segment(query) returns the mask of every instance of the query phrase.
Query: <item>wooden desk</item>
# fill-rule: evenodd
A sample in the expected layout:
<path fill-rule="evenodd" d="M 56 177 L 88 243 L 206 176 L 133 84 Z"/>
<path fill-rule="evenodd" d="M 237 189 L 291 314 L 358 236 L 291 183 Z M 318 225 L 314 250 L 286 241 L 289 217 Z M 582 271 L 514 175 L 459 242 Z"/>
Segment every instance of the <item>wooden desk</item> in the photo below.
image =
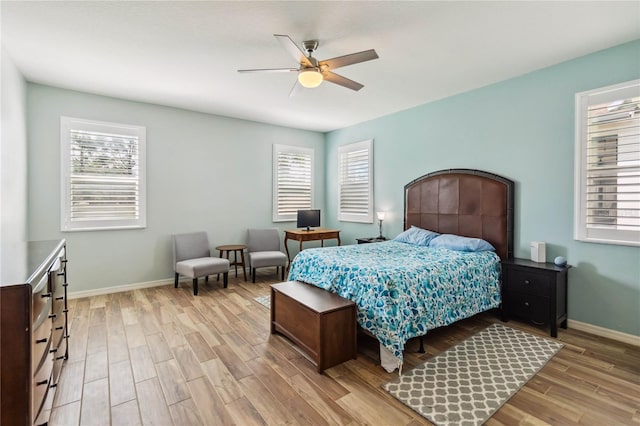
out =
<path fill-rule="evenodd" d="M 320 228 L 316 228 L 308 231 L 296 229 L 297 230 L 285 230 L 284 244 L 289 262 L 291 261 L 287 243 L 289 239 L 299 241 L 299 250 L 302 251 L 302 243 L 306 241 L 321 241 L 321 246 L 323 246 L 324 240 L 331 239 L 337 239 L 338 245 L 341 245 L 340 236 L 340 230 L 335 230 Z"/>

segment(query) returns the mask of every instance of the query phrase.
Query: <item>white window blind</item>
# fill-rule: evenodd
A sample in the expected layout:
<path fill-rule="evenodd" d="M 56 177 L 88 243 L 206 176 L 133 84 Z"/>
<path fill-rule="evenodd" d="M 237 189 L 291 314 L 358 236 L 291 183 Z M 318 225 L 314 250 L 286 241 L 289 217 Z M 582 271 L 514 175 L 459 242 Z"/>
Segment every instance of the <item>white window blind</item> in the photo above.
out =
<path fill-rule="evenodd" d="M 61 122 L 62 166 L 63 173 L 62 192 L 62 231 L 133 228 L 146 226 L 144 171 L 145 136 L 146 132 L 144 127 L 92 121 L 62 117 Z"/>
<path fill-rule="evenodd" d="M 576 213 L 574 234 L 576 239 L 585 241 L 632 245 L 640 245 L 640 80 L 581 93 L 576 95 L 576 168 Z"/>
<path fill-rule="evenodd" d="M 313 196 L 313 149 L 275 144 L 273 148 L 273 221 L 292 221 L 297 219 L 297 209 L 307 210 L 312 208 Z"/>
<path fill-rule="evenodd" d="M 339 201 L 338 220 L 343 221 L 373 223 L 372 177 L 373 173 L 372 166 L 373 162 L 372 139 L 361 142 L 342 146 L 338 148 L 339 160 Z"/>

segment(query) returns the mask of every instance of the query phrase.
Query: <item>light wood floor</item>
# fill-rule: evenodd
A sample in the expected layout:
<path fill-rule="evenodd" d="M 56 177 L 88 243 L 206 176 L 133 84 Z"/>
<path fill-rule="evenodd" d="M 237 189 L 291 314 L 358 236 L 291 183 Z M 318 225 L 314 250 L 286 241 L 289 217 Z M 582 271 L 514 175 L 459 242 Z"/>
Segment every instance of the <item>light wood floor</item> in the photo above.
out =
<path fill-rule="evenodd" d="M 276 274 L 266 268 L 255 285 L 230 276 L 228 289 L 223 289 L 214 282 L 200 285 L 200 295 L 194 298 L 189 281 L 182 282 L 179 289 L 167 286 L 74 300 L 70 300 L 70 357 L 64 367 L 51 413 L 50 425 L 204 424 L 319 424 L 421 425 L 430 423 L 383 391 L 380 386 L 398 375 L 388 374 L 378 365 L 377 344 L 364 336 L 360 339 L 358 358 L 328 370 L 322 375 L 282 337 L 269 335 L 269 311 L 254 301 L 255 297 L 269 294 L 269 283 L 278 282 Z M 640 424 L 640 349 L 571 330 L 560 330 L 559 338 L 566 346 L 489 420 L 488 425 L 559 425 L 570 424 L 609 425 Z M 492 314 L 486 313 L 430 333 L 426 341 L 427 354 L 406 353 L 405 369 L 411 368 L 499 320 Z M 511 321 L 508 325 L 547 337 L 547 331 Z M 408 352 L 417 349 L 417 341 L 408 343 Z"/>

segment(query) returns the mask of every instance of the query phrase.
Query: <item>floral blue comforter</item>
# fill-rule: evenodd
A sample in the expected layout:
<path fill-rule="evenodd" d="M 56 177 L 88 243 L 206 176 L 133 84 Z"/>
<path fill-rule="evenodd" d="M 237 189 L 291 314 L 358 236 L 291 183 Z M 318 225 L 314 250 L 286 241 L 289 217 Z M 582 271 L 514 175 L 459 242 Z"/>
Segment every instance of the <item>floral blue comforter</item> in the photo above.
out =
<path fill-rule="evenodd" d="M 358 324 L 373 334 L 402 364 L 404 345 L 411 338 L 423 335 L 429 330 L 450 324 L 456 321 L 499 306 L 501 300 L 500 291 L 500 259 L 493 251 L 463 252 L 415 245 L 392 241 L 380 243 L 305 249 L 296 256 L 292 263 L 288 279 L 302 281 L 335 293 L 356 303 Z"/>

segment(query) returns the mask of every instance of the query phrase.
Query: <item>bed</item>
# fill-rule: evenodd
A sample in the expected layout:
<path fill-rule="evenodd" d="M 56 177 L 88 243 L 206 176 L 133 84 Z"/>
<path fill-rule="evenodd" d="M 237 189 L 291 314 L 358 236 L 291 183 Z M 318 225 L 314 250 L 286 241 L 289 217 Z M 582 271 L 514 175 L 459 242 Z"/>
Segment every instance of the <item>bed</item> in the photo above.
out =
<path fill-rule="evenodd" d="M 430 173 L 405 185 L 404 230 L 416 227 L 440 233 L 480 239 L 490 243 L 496 250 L 468 252 L 395 241 L 302 250 L 291 264 L 289 279 L 305 282 L 338 294 L 355 302 L 358 308 L 358 325 L 380 341 L 382 364 L 388 371 L 402 366 L 404 346 L 409 339 L 425 335 L 430 330 L 499 306 L 500 302 L 500 260 L 513 257 L 513 206 L 514 184 L 510 179 L 478 170 L 450 169 Z"/>

